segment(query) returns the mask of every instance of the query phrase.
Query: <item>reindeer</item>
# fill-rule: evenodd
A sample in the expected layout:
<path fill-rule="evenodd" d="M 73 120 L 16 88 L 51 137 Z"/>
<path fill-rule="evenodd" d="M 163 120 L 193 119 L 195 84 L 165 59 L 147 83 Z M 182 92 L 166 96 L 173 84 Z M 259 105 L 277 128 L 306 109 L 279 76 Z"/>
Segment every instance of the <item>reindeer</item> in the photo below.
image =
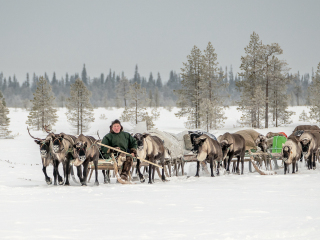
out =
<path fill-rule="evenodd" d="M 214 160 L 217 161 L 217 175 L 219 174 L 220 164 L 222 160 L 222 151 L 221 147 L 217 141 L 213 139 L 209 136 L 205 134 L 200 135 L 202 136 L 196 137 L 194 136 L 192 140 L 193 148 L 193 152 L 197 153 L 197 171 L 195 177 L 199 177 L 200 160 L 201 161 L 209 160 L 210 164 L 211 172 L 211 177 L 214 177 L 213 170 L 213 164 Z"/>
<path fill-rule="evenodd" d="M 57 172 L 59 163 L 62 163 L 63 165 L 65 180 L 65 184 L 63 185 L 70 185 L 69 181 L 70 165 L 70 160 L 74 159 L 73 154 L 73 146 L 77 137 L 63 133 L 57 134 L 55 134 L 47 129 L 47 126 L 43 127 L 47 133 L 49 133 L 48 137 L 49 137 L 51 141 L 53 157 L 56 160 L 54 166 Z M 77 167 L 77 171 L 79 179 L 83 179 L 81 177 L 81 166 Z M 55 174 L 53 178 L 56 178 Z"/>
<path fill-rule="evenodd" d="M 50 138 L 49 135 L 44 139 L 36 138 L 31 135 L 28 126 L 27 128 L 29 134 L 39 146 L 40 148 L 40 153 L 43 167 L 42 170 L 45 176 L 45 180 L 48 185 L 50 185 L 52 184 L 52 180 L 47 174 L 46 169 L 51 163 L 53 166 L 55 161 L 52 155 L 52 151 Z M 62 185 L 63 183 L 63 179 L 60 175 L 59 172 L 55 172 L 56 170 L 57 169 L 53 168 L 53 174 L 54 176 L 57 175 L 59 184 Z M 57 185 L 57 182 L 55 178 L 54 185 Z"/>
<path fill-rule="evenodd" d="M 298 163 L 297 163 L 301 156 L 302 152 L 302 148 L 301 144 L 297 138 L 293 135 L 289 136 L 287 141 L 283 144 L 282 149 L 281 155 L 282 155 L 284 163 L 284 174 L 286 174 L 289 169 L 288 167 L 292 162 L 292 172 L 294 175 L 295 171 L 295 168 L 297 169 L 296 171 L 298 171 Z"/>
<path fill-rule="evenodd" d="M 235 155 L 237 158 L 237 165 L 236 169 L 237 173 L 240 173 L 239 168 L 239 163 L 241 158 L 241 174 L 243 174 L 244 166 L 244 159 L 246 147 L 245 143 L 245 139 L 239 134 L 231 134 L 227 132 L 227 133 L 223 134 L 220 139 L 220 145 L 222 149 L 224 164 L 225 167 L 227 172 L 230 172 L 229 167 L 230 169 L 230 162 Z M 226 165 L 226 159 L 228 155 L 228 161 Z"/>
<path fill-rule="evenodd" d="M 98 178 L 98 166 L 99 152 L 100 154 L 99 148 L 96 143 L 100 141 L 98 140 L 91 136 L 85 136 L 81 133 L 76 140 L 73 146 L 73 154 L 75 158 L 74 165 L 78 167 L 80 167 L 82 164 L 84 168 L 83 171 L 83 179 L 80 179 L 82 185 L 85 186 L 87 185 L 87 176 L 88 166 L 89 162 L 93 161 L 95 168 L 95 183 L 93 183 L 97 186 L 99 185 Z M 105 181 L 106 183 L 106 177 L 104 173 Z"/>
<path fill-rule="evenodd" d="M 320 145 L 320 134 L 318 133 L 304 132 L 299 138 L 300 143 L 301 143 L 303 155 L 307 162 L 308 169 L 315 169 L 316 167 L 316 162 L 318 151 L 318 149 Z"/>
<path fill-rule="evenodd" d="M 137 141 L 138 148 L 137 151 L 137 156 L 144 159 L 148 160 L 154 163 L 159 159 L 161 163 L 163 168 L 162 169 L 162 174 L 161 179 L 162 181 L 166 181 L 164 173 L 164 161 L 166 152 L 163 141 L 158 137 L 156 136 L 152 136 L 149 134 L 145 133 L 143 134 L 137 133 L 133 136 Z M 149 164 L 149 182 L 147 183 L 151 184 L 154 182 L 154 178 L 155 166 Z M 141 160 L 137 159 L 137 169 L 139 177 L 141 182 L 145 182 L 143 176 L 140 171 L 140 161 Z"/>

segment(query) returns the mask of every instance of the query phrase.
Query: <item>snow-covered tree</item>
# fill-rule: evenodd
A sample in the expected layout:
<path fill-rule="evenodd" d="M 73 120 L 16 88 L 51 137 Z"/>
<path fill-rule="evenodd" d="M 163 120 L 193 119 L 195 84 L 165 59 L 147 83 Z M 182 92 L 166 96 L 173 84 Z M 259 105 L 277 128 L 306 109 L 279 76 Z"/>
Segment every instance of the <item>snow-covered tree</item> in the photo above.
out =
<path fill-rule="evenodd" d="M 45 125 L 54 125 L 57 121 L 58 117 L 56 113 L 58 111 L 54 107 L 54 102 L 55 98 L 51 89 L 51 87 L 48 82 L 44 77 L 40 77 L 37 83 L 37 88 L 33 95 L 35 97 L 31 100 L 32 106 L 31 110 L 28 116 L 28 121 L 27 119 L 26 124 L 30 126 L 39 130 Z"/>
<path fill-rule="evenodd" d="M 148 104 L 148 100 L 146 90 L 145 88 L 141 88 L 141 85 L 136 82 L 135 82 L 130 86 L 128 94 L 129 102 L 128 106 L 126 107 L 121 116 L 122 121 L 129 121 L 136 124 L 139 122 L 144 121 L 144 118 L 146 114 L 146 107 Z"/>
<path fill-rule="evenodd" d="M 10 118 L 7 115 L 9 114 L 9 110 L 6 106 L 5 98 L 3 96 L 1 90 L 0 93 L 0 138 L 6 138 L 10 135 L 11 131 L 8 130 L 10 122 Z"/>
<path fill-rule="evenodd" d="M 317 67 L 317 70 L 314 77 L 313 77 L 311 85 L 310 85 L 308 90 L 309 92 L 309 97 L 311 105 L 310 110 L 310 119 L 312 119 L 319 123 L 320 121 L 320 93 L 319 95 L 320 89 L 320 61 Z"/>
<path fill-rule="evenodd" d="M 90 98 L 92 94 L 87 88 L 82 80 L 78 78 L 70 87 L 70 93 L 71 97 L 67 98 L 66 105 L 67 109 L 68 109 L 66 114 L 68 120 L 71 124 L 76 130 L 78 135 L 85 132 L 89 129 L 89 123 L 93 122 L 95 119 L 93 116 L 93 108 L 90 102 Z"/>

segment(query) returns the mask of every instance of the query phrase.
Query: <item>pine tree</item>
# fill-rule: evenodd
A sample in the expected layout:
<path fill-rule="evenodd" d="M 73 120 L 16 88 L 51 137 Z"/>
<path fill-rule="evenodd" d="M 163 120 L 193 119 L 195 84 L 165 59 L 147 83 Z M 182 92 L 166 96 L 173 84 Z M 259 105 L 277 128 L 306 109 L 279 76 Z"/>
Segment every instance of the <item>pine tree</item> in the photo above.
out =
<path fill-rule="evenodd" d="M 274 43 L 270 45 L 263 45 L 262 50 L 262 59 L 263 67 L 265 71 L 264 75 L 265 87 L 265 98 L 266 96 L 265 103 L 265 128 L 268 128 L 269 110 L 269 99 L 270 79 L 270 70 L 269 72 L 270 66 L 270 59 L 271 59 L 277 54 L 281 54 L 284 52 L 283 51 L 277 43 Z"/>
<path fill-rule="evenodd" d="M 90 98 L 92 94 L 87 88 L 82 80 L 78 78 L 75 83 L 70 86 L 70 96 L 72 97 L 67 98 L 67 102 L 66 106 L 68 110 L 66 114 L 68 120 L 71 124 L 76 130 L 78 135 L 81 134 L 89 129 L 89 123 L 93 122 L 95 119 L 93 116 L 93 108 L 90 102 Z"/>
<path fill-rule="evenodd" d="M 181 83 L 182 85 L 182 89 L 176 91 L 179 97 L 177 104 L 178 107 L 180 107 L 180 111 L 175 115 L 178 117 L 188 116 L 188 120 L 185 125 L 189 128 L 200 128 L 200 103 L 202 98 L 201 94 L 203 90 L 203 84 L 201 84 L 204 79 L 205 74 L 204 69 L 204 58 L 201 52 L 201 50 L 197 47 L 195 45 L 191 51 L 191 54 L 187 56 L 187 62 L 183 63 L 184 67 L 181 70 L 182 79 Z"/>
<path fill-rule="evenodd" d="M 157 78 L 156 85 L 159 90 L 161 90 L 163 86 L 163 85 L 160 74 L 158 71 Z"/>
<path fill-rule="evenodd" d="M 117 100 L 119 104 L 119 107 L 123 106 L 124 103 L 124 105 L 125 109 L 127 107 L 128 95 L 129 89 L 130 83 L 129 85 L 129 80 L 123 75 L 120 80 L 118 84 L 117 85 L 116 89 L 117 95 Z M 121 102 L 123 101 L 123 105 Z"/>
<path fill-rule="evenodd" d="M 138 65 L 136 65 L 135 70 L 133 81 L 133 83 L 136 83 L 141 84 L 140 74 L 138 72 Z"/>
<path fill-rule="evenodd" d="M 81 77 L 81 78 L 84 84 L 87 85 L 88 85 L 88 79 L 85 65 L 84 63 L 82 72 Z"/>
<path fill-rule="evenodd" d="M 309 121 L 309 118 L 306 112 L 305 111 L 304 109 L 301 114 L 299 116 L 299 121 L 305 122 Z"/>
<path fill-rule="evenodd" d="M 8 138 L 11 132 L 8 129 L 10 123 L 10 119 L 7 115 L 9 114 L 9 110 L 6 106 L 6 103 L 1 91 L 0 92 L 0 138 Z"/>
<path fill-rule="evenodd" d="M 288 76 L 288 69 L 286 68 L 287 64 L 284 60 L 279 60 L 276 56 L 272 56 L 269 63 L 269 86 L 270 98 L 269 103 L 270 109 L 273 115 L 273 119 L 276 127 L 280 126 L 282 124 L 287 124 L 291 123 L 290 117 L 293 115 L 293 111 L 288 111 L 289 96 L 286 94 L 288 83 L 289 85 L 290 79 Z"/>
<path fill-rule="evenodd" d="M 182 109 L 175 115 L 179 117 L 186 116 L 188 120 L 186 126 L 190 128 L 195 128 L 206 127 L 207 129 L 218 128 L 220 123 L 222 123 L 224 118 L 223 113 L 222 97 L 221 93 L 226 84 L 223 83 L 223 73 L 217 71 L 219 71 L 217 59 L 217 55 L 211 43 L 209 41 L 208 45 L 203 54 L 201 52 L 195 45 L 188 57 L 188 61 L 182 65 L 185 67 L 181 69 L 182 73 L 182 80 L 181 82 L 182 88 L 176 91 L 179 97 L 177 105 Z M 168 83 L 172 84 L 174 81 L 174 75 L 171 71 Z M 209 114 L 208 107 L 211 111 Z"/>
<path fill-rule="evenodd" d="M 201 125 L 206 127 L 208 132 L 210 128 L 211 129 L 217 129 L 223 126 L 224 121 L 227 117 L 224 117 L 223 104 L 223 99 L 226 94 L 225 89 L 228 84 L 228 80 L 223 80 L 224 76 L 222 71 L 218 69 L 217 55 L 210 41 L 204 51 L 204 80 L 201 84 L 203 89 L 202 97 L 203 99 L 200 108 L 200 117 L 203 124 Z M 211 110 L 210 115 L 207 108 L 207 107 Z M 227 74 L 227 67 L 226 72 Z"/>
<path fill-rule="evenodd" d="M 312 82 L 308 89 L 309 93 L 311 106 L 310 109 L 310 119 L 312 119 L 316 121 L 318 124 L 320 121 L 320 93 L 319 95 L 320 89 L 320 61 L 317 67 L 317 70 L 312 80 Z"/>
<path fill-rule="evenodd" d="M 39 130 L 45 125 L 53 125 L 57 122 L 58 117 L 56 113 L 57 111 L 54 107 L 54 97 L 52 92 L 51 87 L 48 82 L 44 77 L 40 77 L 39 81 L 37 83 L 37 88 L 33 95 L 34 97 L 31 101 L 32 105 L 33 105 L 29 114 L 26 124 Z"/>
<path fill-rule="evenodd" d="M 128 105 L 123 112 L 120 118 L 124 121 L 129 121 L 133 123 L 138 124 L 137 123 L 145 120 L 146 110 L 146 106 L 148 105 L 146 89 L 145 88 L 141 88 L 141 85 L 136 82 L 130 86 L 128 94 L 129 99 L 129 103 Z"/>
<path fill-rule="evenodd" d="M 237 109 L 243 112 L 241 119 L 243 123 L 255 128 L 260 127 L 261 119 L 261 110 L 260 106 L 262 96 L 264 97 L 265 93 L 261 96 L 256 93 L 262 91 L 263 72 L 262 55 L 263 47 L 262 43 L 259 38 L 259 35 L 254 32 L 250 37 L 249 45 L 245 49 L 245 54 L 247 55 L 241 57 L 241 64 L 240 69 L 243 71 L 238 75 L 242 77 L 242 81 L 238 81 L 236 84 L 237 89 L 241 94 L 241 99 L 236 103 L 240 106 Z M 260 99 L 253 99 L 253 96 L 256 96 Z M 257 87 L 260 86 L 260 89 Z"/>

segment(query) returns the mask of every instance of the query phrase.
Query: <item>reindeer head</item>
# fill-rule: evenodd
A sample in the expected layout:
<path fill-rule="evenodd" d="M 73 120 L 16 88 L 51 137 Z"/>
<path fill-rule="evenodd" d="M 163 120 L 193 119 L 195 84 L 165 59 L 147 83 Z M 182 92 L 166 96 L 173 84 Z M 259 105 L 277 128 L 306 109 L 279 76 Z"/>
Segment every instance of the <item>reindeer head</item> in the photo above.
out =
<path fill-rule="evenodd" d="M 42 141 L 36 140 L 35 141 L 40 147 L 40 153 L 42 158 L 48 157 L 47 156 L 50 152 L 50 140 L 47 140 L 43 139 Z"/>
<path fill-rule="evenodd" d="M 62 151 L 63 149 L 64 151 L 63 138 L 64 140 L 64 135 L 56 135 L 54 134 L 51 136 L 52 140 L 52 145 L 53 143 L 52 148 L 54 153 L 58 153 Z"/>
<path fill-rule="evenodd" d="M 194 136 L 193 137 L 193 142 L 192 140 L 193 146 L 192 152 L 193 151 L 195 153 L 199 153 L 201 151 L 203 144 L 206 140 L 207 138 L 203 136 L 198 137 Z"/>
<path fill-rule="evenodd" d="M 78 158 L 81 162 L 82 164 L 86 159 L 87 143 L 88 142 L 82 142 L 80 141 L 73 145 L 73 148 L 74 156 L 77 160 Z"/>
<path fill-rule="evenodd" d="M 47 156 L 50 152 L 50 139 L 48 139 L 48 137 L 45 139 L 36 138 L 31 135 L 28 126 L 27 128 L 28 132 L 30 136 L 34 139 L 35 143 L 39 145 L 40 147 L 40 153 L 42 158 L 48 157 Z"/>
<path fill-rule="evenodd" d="M 292 153 L 292 148 L 290 146 L 284 145 L 282 149 L 282 153 L 283 159 L 284 162 L 290 164 L 292 161 L 292 156 L 290 159 L 290 157 Z"/>
<path fill-rule="evenodd" d="M 139 151 L 143 150 L 144 144 L 143 145 L 144 139 L 149 135 L 147 134 L 136 133 L 134 136 L 135 140 L 136 138 L 138 149 Z"/>
<path fill-rule="evenodd" d="M 267 138 L 263 135 L 261 133 L 255 141 L 256 146 L 260 148 L 261 148 L 262 151 L 265 152 L 267 151 Z"/>
<path fill-rule="evenodd" d="M 234 143 L 230 143 L 226 140 L 222 140 L 220 143 L 220 144 L 222 151 L 223 157 L 222 159 L 224 160 L 229 152 L 230 152 L 230 146 Z"/>

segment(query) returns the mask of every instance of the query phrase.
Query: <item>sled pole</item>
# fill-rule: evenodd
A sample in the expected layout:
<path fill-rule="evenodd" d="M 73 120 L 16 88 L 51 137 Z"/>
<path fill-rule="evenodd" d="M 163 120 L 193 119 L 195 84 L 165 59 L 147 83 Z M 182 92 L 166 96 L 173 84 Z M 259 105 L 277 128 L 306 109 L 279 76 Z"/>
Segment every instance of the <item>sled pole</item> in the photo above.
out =
<path fill-rule="evenodd" d="M 96 143 L 100 145 L 108 148 L 122 153 L 128 154 L 130 154 L 119 149 L 114 148 L 104 144 L 98 142 Z M 135 157 L 142 161 L 146 162 L 162 169 L 162 166 L 159 165 L 151 162 L 139 157 Z"/>

